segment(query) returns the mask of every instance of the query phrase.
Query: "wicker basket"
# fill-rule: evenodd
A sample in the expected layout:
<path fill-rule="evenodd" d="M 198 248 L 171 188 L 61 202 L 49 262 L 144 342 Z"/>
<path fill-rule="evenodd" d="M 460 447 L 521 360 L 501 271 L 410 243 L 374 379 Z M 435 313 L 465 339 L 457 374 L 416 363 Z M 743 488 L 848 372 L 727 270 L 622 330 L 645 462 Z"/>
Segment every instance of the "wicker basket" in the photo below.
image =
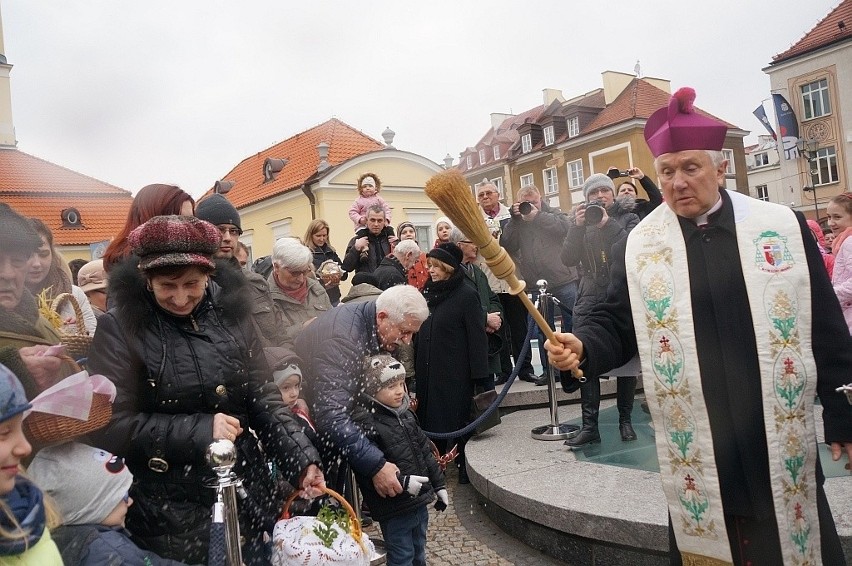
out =
<path fill-rule="evenodd" d="M 88 420 L 84 421 L 69 417 L 35 411 L 31 412 L 23 422 L 24 434 L 32 441 L 43 444 L 49 444 L 61 441 L 69 441 L 102 428 L 110 422 L 112 415 L 112 404 L 108 395 L 96 393 L 93 394 L 91 410 Z"/>
<path fill-rule="evenodd" d="M 63 305 L 66 301 L 70 303 L 75 313 L 77 331 L 74 333 L 68 333 L 61 329 L 58 330 L 61 344 L 65 345 L 68 353 L 71 357 L 77 359 L 86 358 L 93 338 L 88 332 L 84 324 L 83 315 L 78 302 L 74 296 L 70 293 L 61 293 L 52 302 L 51 309 L 58 313 Z"/>

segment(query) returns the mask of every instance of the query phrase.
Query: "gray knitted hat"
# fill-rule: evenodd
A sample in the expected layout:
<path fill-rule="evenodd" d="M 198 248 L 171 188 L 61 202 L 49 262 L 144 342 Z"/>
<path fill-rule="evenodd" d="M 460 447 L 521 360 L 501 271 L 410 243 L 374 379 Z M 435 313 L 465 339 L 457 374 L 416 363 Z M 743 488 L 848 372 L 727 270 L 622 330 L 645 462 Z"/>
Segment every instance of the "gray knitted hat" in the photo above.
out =
<path fill-rule="evenodd" d="M 15 374 L 4 365 L 0 364 L 0 422 L 5 421 L 33 407 L 28 401 L 23 386 Z"/>
<path fill-rule="evenodd" d="M 365 364 L 365 391 L 368 395 L 373 396 L 381 389 L 387 387 L 400 380 L 405 380 L 406 374 L 405 369 L 401 363 L 388 354 L 381 354 L 368 357 Z"/>
<path fill-rule="evenodd" d="M 583 194 L 585 199 L 588 200 L 588 194 L 591 189 L 608 188 L 615 195 L 615 189 L 613 181 L 606 174 L 599 174 L 594 174 L 587 178 L 582 188 Z"/>
<path fill-rule="evenodd" d="M 55 500 L 67 525 L 100 524 L 116 507 L 128 493 L 133 477 L 123 460 L 106 451 L 76 442 L 68 442 L 63 444 L 47 447 L 39 451 L 27 470 L 29 477 Z"/>
<path fill-rule="evenodd" d="M 197 204 L 195 212 L 196 217 L 215 225 L 228 224 L 234 225 L 241 230 L 240 216 L 237 210 L 226 197 L 221 194 L 212 194 L 202 200 Z"/>

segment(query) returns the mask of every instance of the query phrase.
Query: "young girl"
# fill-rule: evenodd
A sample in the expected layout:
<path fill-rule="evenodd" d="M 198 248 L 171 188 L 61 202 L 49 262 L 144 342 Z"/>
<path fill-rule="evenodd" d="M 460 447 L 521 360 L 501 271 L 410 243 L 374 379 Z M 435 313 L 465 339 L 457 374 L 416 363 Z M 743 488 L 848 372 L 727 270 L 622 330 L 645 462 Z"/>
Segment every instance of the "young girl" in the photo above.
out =
<path fill-rule="evenodd" d="M 0 565 L 59 566 L 63 564 L 59 551 L 51 538 L 48 526 L 48 518 L 55 519 L 52 512 L 46 509 L 42 491 L 33 483 L 19 473 L 22 461 L 28 457 L 31 451 L 31 446 L 24 436 L 22 425 L 25 411 L 32 407 L 27 401 L 23 387 L 17 377 L 5 366 L 0 365 Z"/>
<path fill-rule="evenodd" d="M 831 199 L 827 208 L 828 218 L 828 225 L 835 237 L 832 246 L 833 253 L 835 257 L 832 278 L 832 283 L 843 310 L 847 324 L 852 334 L 852 241 L 847 241 L 852 233 L 852 192 L 845 192 Z"/>
<path fill-rule="evenodd" d="M 449 238 L 453 228 L 453 225 L 449 218 L 443 216 L 438 218 L 435 225 L 436 229 L 436 240 L 433 247 L 436 248 L 441 244 L 450 242 Z"/>
<path fill-rule="evenodd" d="M 358 180 L 358 185 L 359 197 L 355 199 L 350 208 L 348 213 L 350 218 L 353 222 L 356 235 L 360 229 L 366 229 L 366 222 L 368 209 L 372 206 L 379 205 L 384 209 L 387 223 L 389 227 L 391 220 L 391 208 L 383 198 L 378 194 L 381 190 L 381 182 L 375 174 L 371 173 L 365 173 L 360 176 Z"/>

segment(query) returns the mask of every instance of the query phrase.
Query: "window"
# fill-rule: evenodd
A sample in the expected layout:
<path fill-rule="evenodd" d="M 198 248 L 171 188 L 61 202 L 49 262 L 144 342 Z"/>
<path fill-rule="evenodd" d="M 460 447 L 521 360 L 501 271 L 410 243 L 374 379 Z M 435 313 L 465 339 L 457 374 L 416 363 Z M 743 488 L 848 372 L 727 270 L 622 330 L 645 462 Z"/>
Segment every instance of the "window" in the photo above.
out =
<path fill-rule="evenodd" d="M 584 177 L 582 160 L 578 160 L 567 163 L 568 168 L 569 188 L 580 188 L 583 184 L 585 180 Z"/>
<path fill-rule="evenodd" d="M 768 193 L 768 189 L 767 185 L 756 185 L 756 195 L 758 200 L 764 201 L 768 201 L 769 199 Z"/>
<path fill-rule="evenodd" d="M 466 167 L 467 169 L 471 169 L 472 167 L 472 159 L 471 155 L 467 155 L 466 158 Z"/>
<path fill-rule="evenodd" d="M 526 186 L 533 185 L 534 184 L 533 179 L 533 175 L 531 174 L 525 174 L 527 175 L 522 175 L 520 178 L 520 187 L 524 187 Z"/>
<path fill-rule="evenodd" d="M 493 148 L 493 157 L 495 161 L 500 159 L 500 147 L 496 144 Z"/>
<path fill-rule="evenodd" d="M 754 164 L 755 167 L 759 167 L 769 165 L 769 157 L 767 152 L 763 152 L 759 153 L 753 154 Z"/>
<path fill-rule="evenodd" d="M 416 240 L 421 250 L 430 250 L 435 240 L 431 237 L 431 225 L 415 225 Z"/>
<path fill-rule="evenodd" d="M 504 197 L 504 189 L 502 177 L 498 177 L 490 180 L 491 183 L 494 184 L 498 191 L 499 195 L 501 199 Z"/>
<path fill-rule="evenodd" d="M 827 79 L 823 79 L 801 86 L 802 100 L 804 111 L 804 119 L 811 119 L 827 115 L 831 113 L 831 106 L 827 82 Z"/>
<path fill-rule="evenodd" d="M 522 142 L 522 153 L 528 153 L 532 150 L 531 132 L 523 135 L 521 140 Z"/>
<path fill-rule="evenodd" d="M 479 161 L 480 165 L 481 165 L 485 164 L 486 160 L 486 150 L 484 149 L 480 149 L 478 153 L 479 153 Z"/>
<path fill-rule="evenodd" d="M 821 185 L 838 182 L 839 178 L 838 171 L 836 151 L 834 146 L 819 149 L 813 162 L 812 170 L 817 171 L 813 176 L 813 185 Z"/>
<path fill-rule="evenodd" d="M 571 138 L 575 137 L 579 135 L 579 117 L 572 117 L 567 119 L 568 137 Z"/>
<path fill-rule="evenodd" d="M 735 175 L 734 159 L 734 155 L 733 150 L 727 149 L 722 149 L 723 159 L 727 160 L 726 175 Z"/>
<path fill-rule="evenodd" d="M 544 191 L 545 195 L 549 195 L 558 194 L 558 181 L 557 172 L 555 168 L 551 168 L 543 170 L 544 187 Z"/>
<path fill-rule="evenodd" d="M 475 198 L 479 191 L 479 188 L 483 185 L 484 181 L 482 182 L 481 182 L 474 184 L 472 191 Z"/>
<path fill-rule="evenodd" d="M 551 125 L 544 128 L 543 133 L 544 131 L 544 146 L 548 146 L 553 144 L 555 140 L 554 131 L 554 127 Z"/>

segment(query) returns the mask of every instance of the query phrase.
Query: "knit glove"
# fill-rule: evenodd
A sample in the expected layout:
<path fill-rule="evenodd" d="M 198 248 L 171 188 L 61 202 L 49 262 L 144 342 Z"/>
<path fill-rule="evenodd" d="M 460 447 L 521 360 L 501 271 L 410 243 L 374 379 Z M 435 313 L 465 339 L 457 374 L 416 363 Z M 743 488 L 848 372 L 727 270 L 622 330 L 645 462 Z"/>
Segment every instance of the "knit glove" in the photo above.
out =
<path fill-rule="evenodd" d="M 434 506 L 438 512 L 442 512 L 446 510 L 449 502 L 447 489 L 442 488 L 436 491 L 437 499 Z"/>
<path fill-rule="evenodd" d="M 412 475 L 405 475 L 399 477 L 400 484 L 402 485 L 404 491 L 406 491 L 410 494 L 415 497 L 419 495 L 424 485 L 428 486 L 429 478 L 424 476 Z"/>

